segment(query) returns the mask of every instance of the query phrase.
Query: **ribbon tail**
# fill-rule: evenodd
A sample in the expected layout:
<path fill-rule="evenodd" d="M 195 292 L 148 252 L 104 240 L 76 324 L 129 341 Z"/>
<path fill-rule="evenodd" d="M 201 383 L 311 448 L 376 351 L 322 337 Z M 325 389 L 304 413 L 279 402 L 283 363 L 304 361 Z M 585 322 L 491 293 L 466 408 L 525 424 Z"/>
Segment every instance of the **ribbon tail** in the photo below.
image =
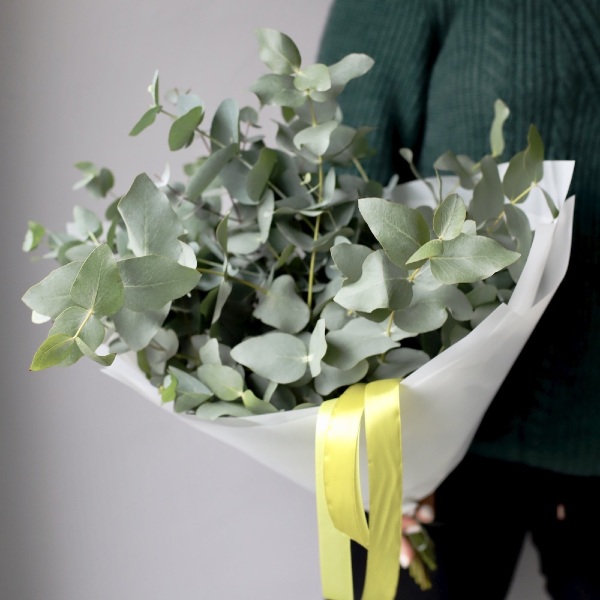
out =
<path fill-rule="evenodd" d="M 394 380 L 382 380 L 368 384 L 365 393 L 365 420 L 369 477 L 369 549 L 367 558 L 366 577 L 362 600 L 391 600 L 395 598 L 400 574 L 399 558 L 400 554 L 402 513 L 402 457 L 399 382 Z"/>
<path fill-rule="evenodd" d="M 325 493 L 323 466 L 325 437 L 335 400 L 323 402 L 318 415 L 315 452 L 317 518 L 318 522 L 320 567 L 322 592 L 326 600 L 354 600 L 353 591 L 351 557 L 350 538 L 336 528 L 330 516 Z"/>

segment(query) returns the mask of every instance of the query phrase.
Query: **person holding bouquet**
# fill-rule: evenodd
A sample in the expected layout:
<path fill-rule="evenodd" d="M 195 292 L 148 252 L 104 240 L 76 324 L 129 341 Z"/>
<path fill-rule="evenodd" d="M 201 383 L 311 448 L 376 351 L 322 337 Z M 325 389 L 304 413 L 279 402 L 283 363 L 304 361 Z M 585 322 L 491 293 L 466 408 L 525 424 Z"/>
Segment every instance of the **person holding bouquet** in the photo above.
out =
<path fill-rule="evenodd" d="M 535 124 L 542 136 L 546 159 L 576 161 L 570 193 L 576 196 L 572 248 L 568 272 L 487 412 L 463 460 L 415 515 L 404 515 L 406 528 L 420 520 L 434 541 L 438 565 L 431 590 L 420 591 L 410 577 L 401 577 L 397 598 L 502 600 L 507 595 L 526 535 L 531 535 L 549 596 L 556 600 L 600 599 L 600 570 L 597 566 L 597 541 L 600 537 L 600 325 L 600 165 L 600 0 L 585 0 L 569 3 L 553 0 L 334 0 L 322 36 L 318 60 L 329 65 L 351 52 L 366 53 L 376 61 L 372 71 L 349 85 L 340 100 L 345 123 L 375 127 L 369 138 L 376 153 L 362 164 L 371 178 L 386 182 L 396 175 L 401 183 L 415 177 L 398 150 L 411 149 L 418 172 L 423 176 L 434 175 L 432 164 L 446 150 L 473 157 L 483 156 L 489 147 L 489 129 L 495 100 L 501 99 L 511 111 L 504 127 L 506 157 L 523 148 L 529 124 Z M 361 587 L 361 559 L 355 546 L 356 593 Z M 406 543 L 399 563 L 406 568 L 414 555 Z"/>

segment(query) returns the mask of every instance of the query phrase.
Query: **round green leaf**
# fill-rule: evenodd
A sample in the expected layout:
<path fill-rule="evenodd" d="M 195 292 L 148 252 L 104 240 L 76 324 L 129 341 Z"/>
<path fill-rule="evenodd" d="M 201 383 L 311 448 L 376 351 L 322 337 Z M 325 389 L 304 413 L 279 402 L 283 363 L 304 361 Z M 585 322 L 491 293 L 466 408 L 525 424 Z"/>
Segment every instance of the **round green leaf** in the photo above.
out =
<path fill-rule="evenodd" d="M 169 131 L 168 142 L 170 150 L 175 151 L 190 145 L 194 137 L 196 129 L 202 121 L 205 112 L 201 106 L 196 106 L 182 116 L 178 118 L 172 123 Z"/>
<path fill-rule="evenodd" d="M 304 300 L 297 294 L 295 280 L 289 275 L 282 275 L 274 280 L 266 295 L 262 297 L 252 315 L 268 325 L 287 333 L 298 333 L 306 326 L 310 318 L 310 310 Z"/>
<path fill-rule="evenodd" d="M 135 257 L 119 261 L 118 266 L 124 288 L 124 305 L 132 311 L 158 311 L 167 303 L 181 297 L 191 291 L 199 281 L 200 275 L 196 270 L 181 266 L 176 260 L 162 256 L 149 255 L 149 256 Z"/>
<path fill-rule="evenodd" d="M 272 72 L 280 74 L 290 74 L 298 70 L 301 64 L 301 55 L 296 45 L 290 37 L 273 29 L 265 28 L 261 28 L 256 31 L 259 44 L 259 56 L 262 61 Z"/>
<path fill-rule="evenodd" d="M 30 368 L 31 371 L 40 371 L 55 366 L 67 366 L 76 362 L 84 355 L 77 346 L 74 338 L 69 335 L 60 333 L 51 335 L 43 342 L 34 355 Z"/>
<path fill-rule="evenodd" d="M 431 271 L 435 278 L 441 282 L 448 285 L 478 281 L 486 278 L 516 261 L 520 257 L 519 253 L 508 250 L 491 238 L 480 236 L 462 234 L 456 238 L 443 243 L 443 254 L 430 258 Z"/>
<path fill-rule="evenodd" d="M 399 345 L 386 334 L 385 327 L 363 318 L 355 318 L 348 322 L 341 330 L 331 331 L 326 335 L 327 351 L 323 360 L 328 364 L 342 370 L 349 370 L 365 358 L 381 354 Z"/>
<path fill-rule="evenodd" d="M 361 277 L 355 282 L 345 283 L 335 296 L 334 300 L 346 309 L 369 313 L 380 308 L 388 308 L 392 310 L 407 306 L 410 302 L 412 295 L 412 287 L 408 279 L 408 270 L 397 266 L 389 260 L 383 250 L 378 250 L 367 256 L 363 263 Z"/>
<path fill-rule="evenodd" d="M 466 207 L 464 202 L 460 196 L 454 193 L 447 196 L 437 208 L 434 213 L 433 222 L 433 227 L 435 232 L 439 239 L 446 240 L 452 239 L 458 236 L 462 231 L 463 225 L 466 218 Z"/>
<path fill-rule="evenodd" d="M 70 295 L 70 291 L 74 281 L 81 267 L 82 262 L 72 262 L 56 269 L 38 283 L 28 289 L 22 297 L 22 301 L 31 309 L 40 314 L 53 318 L 55 318 L 67 308 L 74 304 Z"/>
<path fill-rule="evenodd" d="M 271 332 L 262 335 L 246 339 L 231 350 L 231 357 L 240 364 L 268 380 L 283 384 L 291 383 L 301 378 L 305 373 L 308 361 L 307 350 L 303 342 L 291 334 L 276 332 Z"/>
<path fill-rule="evenodd" d="M 82 265 L 71 287 L 70 295 L 74 302 L 98 315 L 108 316 L 117 312 L 123 304 L 124 298 L 123 283 L 113 254 L 107 244 L 100 244 L 88 257 Z"/>
<path fill-rule="evenodd" d="M 88 310 L 77 306 L 72 306 L 63 311 L 55 320 L 51 329 L 49 335 L 61 333 L 66 334 L 72 337 L 78 336 L 94 351 L 104 340 L 106 329 L 103 323 L 92 313 Z"/>
<path fill-rule="evenodd" d="M 360 198 L 359 203 L 359 209 L 371 231 L 377 239 L 388 256 L 397 266 L 404 267 L 407 260 L 412 255 L 424 244 L 430 240 L 429 228 L 425 219 L 419 211 L 402 205 L 390 202 L 380 198 Z"/>
<path fill-rule="evenodd" d="M 216 396 L 222 400 L 229 401 L 235 400 L 241 397 L 244 390 L 244 381 L 242 376 L 234 369 L 228 366 L 211 364 L 200 365 L 196 371 L 199 380 L 207 386 L 213 393 Z"/>

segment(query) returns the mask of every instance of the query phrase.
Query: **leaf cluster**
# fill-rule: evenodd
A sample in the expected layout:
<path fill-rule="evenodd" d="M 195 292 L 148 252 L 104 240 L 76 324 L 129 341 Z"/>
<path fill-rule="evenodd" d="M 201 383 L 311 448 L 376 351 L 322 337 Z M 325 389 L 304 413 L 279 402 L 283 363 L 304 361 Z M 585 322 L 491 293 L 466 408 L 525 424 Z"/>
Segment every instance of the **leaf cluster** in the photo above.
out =
<path fill-rule="evenodd" d="M 448 151 L 435 162 L 437 178 L 425 181 L 429 196 L 412 196 L 406 185 L 369 180 L 360 162 L 373 151 L 366 142 L 370 127 L 352 128 L 345 124 L 337 99 L 350 81 L 369 72 L 374 62 L 365 54 L 351 54 L 333 65 L 303 65 L 297 45 L 286 35 L 269 28 L 257 31 L 260 58 L 269 71 L 251 86 L 260 107 L 240 106 L 233 98 L 222 101 L 209 122 L 201 99 L 193 93 L 170 90 L 161 100 L 158 72 L 148 88 L 153 102 L 129 133 L 138 136 L 159 117 L 171 119 L 167 143 L 171 151 L 198 145 L 198 159 L 185 167 L 186 182 L 171 181 L 168 172 L 158 181 L 140 173 L 125 194 L 114 198 L 101 217 L 77 205 L 65 232 L 51 233 L 38 223 L 30 222 L 22 249 L 32 252 L 44 241 L 58 267 L 24 293 L 23 301 L 33 312 L 34 322 L 53 321 L 48 336 L 32 358 L 31 370 L 72 365 L 84 356 L 108 366 L 119 352 L 136 352 L 139 367 L 176 410 L 207 418 L 259 414 L 317 405 L 352 383 L 389 377 L 402 378 L 463 337 L 501 303 L 507 301 L 525 263 L 534 234 L 520 205 L 543 175 L 543 145 L 535 126 L 530 128 L 527 148 L 511 158 L 503 178 L 498 167 L 504 148 L 502 126 L 510 111 L 499 99 L 490 132 L 490 153 L 477 162 Z M 111 195 L 114 181 L 111 171 L 86 162 L 77 164 L 85 178 L 76 185 L 103 199 Z M 267 105 L 281 108 L 275 143 L 270 147 L 260 129 L 260 110 Z M 409 148 L 400 151 L 418 177 Z"/>

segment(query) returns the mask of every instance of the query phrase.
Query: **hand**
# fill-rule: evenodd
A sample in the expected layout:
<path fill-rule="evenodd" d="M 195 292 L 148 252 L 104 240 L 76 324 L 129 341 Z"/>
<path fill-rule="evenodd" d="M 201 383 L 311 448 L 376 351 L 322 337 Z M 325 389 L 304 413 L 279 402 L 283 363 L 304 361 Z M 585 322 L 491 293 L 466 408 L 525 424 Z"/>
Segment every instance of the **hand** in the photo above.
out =
<path fill-rule="evenodd" d="M 400 557 L 400 564 L 402 568 L 408 569 L 411 576 L 423 591 L 432 588 L 429 573 L 437 568 L 433 543 L 427 532 L 421 525 L 432 523 L 435 517 L 434 495 L 432 494 L 418 503 L 414 513 L 402 515 L 402 533 Z"/>
<path fill-rule="evenodd" d="M 421 525 L 432 523 L 435 517 L 434 493 L 419 501 L 413 515 L 402 515 L 402 536 L 400 558 L 400 565 L 404 568 L 408 568 L 410 564 L 414 559 L 416 551 L 411 544 L 408 537 L 409 535 L 420 532 L 422 529 Z"/>

